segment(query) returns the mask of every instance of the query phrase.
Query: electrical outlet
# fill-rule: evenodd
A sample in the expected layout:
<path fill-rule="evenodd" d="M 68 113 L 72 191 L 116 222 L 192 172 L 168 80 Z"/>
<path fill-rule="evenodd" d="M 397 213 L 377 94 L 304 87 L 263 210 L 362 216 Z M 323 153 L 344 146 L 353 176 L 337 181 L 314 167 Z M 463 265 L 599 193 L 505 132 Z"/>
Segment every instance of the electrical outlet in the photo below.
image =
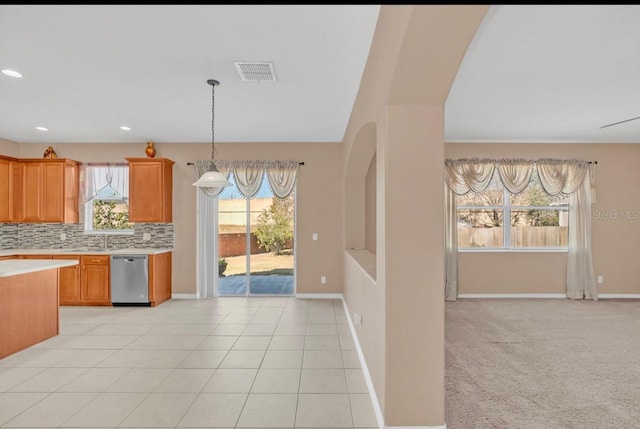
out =
<path fill-rule="evenodd" d="M 61 241 L 65 241 L 67 238 L 66 233 L 62 232 L 60 234 L 60 239 Z"/>
<path fill-rule="evenodd" d="M 324 276 L 321 276 L 321 284 L 325 284 L 327 283 L 327 279 L 326 276 L 322 275 Z"/>
<path fill-rule="evenodd" d="M 353 321 L 354 325 L 356 328 L 361 329 L 362 325 L 362 317 L 361 313 L 355 312 L 354 311 Z"/>
<path fill-rule="evenodd" d="M 597 278 L 597 283 L 599 284 L 603 284 L 603 276 L 601 275 L 600 274 Z"/>
<path fill-rule="evenodd" d="M 143 235 L 142 239 L 145 241 L 149 241 L 151 238 L 151 234 L 149 233 L 143 233 Z"/>
<path fill-rule="evenodd" d="M 312 239 L 315 241 L 319 240 L 318 239 L 318 235 L 317 233 L 313 233 L 312 235 Z"/>

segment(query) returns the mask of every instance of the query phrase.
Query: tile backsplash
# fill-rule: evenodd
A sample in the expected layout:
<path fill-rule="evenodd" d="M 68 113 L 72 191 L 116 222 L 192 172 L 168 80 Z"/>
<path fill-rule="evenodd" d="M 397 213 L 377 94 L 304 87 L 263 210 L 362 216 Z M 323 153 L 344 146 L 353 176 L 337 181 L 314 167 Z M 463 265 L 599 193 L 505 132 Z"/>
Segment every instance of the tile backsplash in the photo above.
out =
<path fill-rule="evenodd" d="M 0 249 L 52 249 L 86 247 L 98 247 L 111 249 L 126 248 L 174 248 L 174 225 L 170 223 L 140 223 L 134 224 L 133 234 L 89 234 L 85 233 L 83 224 L 79 223 L 70 224 L 54 223 L 0 223 Z M 149 240 L 143 240 L 145 232 L 149 234 Z M 61 239 L 64 233 L 65 239 Z"/>
<path fill-rule="evenodd" d="M 5 249 L 12 249 L 19 248 L 19 239 L 18 234 L 19 228 L 19 224 L 11 223 L 0 223 L 0 250 Z"/>

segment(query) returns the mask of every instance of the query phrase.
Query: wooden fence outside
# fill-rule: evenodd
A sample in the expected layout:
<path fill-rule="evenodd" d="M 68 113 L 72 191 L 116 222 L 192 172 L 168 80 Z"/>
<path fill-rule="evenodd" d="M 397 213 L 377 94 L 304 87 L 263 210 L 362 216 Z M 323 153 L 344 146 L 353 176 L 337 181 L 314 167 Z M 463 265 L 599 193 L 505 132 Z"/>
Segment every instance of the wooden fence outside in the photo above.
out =
<path fill-rule="evenodd" d="M 567 247 L 568 241 L 568 227 L 564 226 L 544 226 L 536 227 L 529 226 L 525 227 L 511 227 L 511 248 L 525 248 L 534 247 L 538 248 L 561 247 Z M 460 248 L 476 248 L 480 247 L 493 248 L 498 248 L 503 247 L 503 228 L 458 228 L 458 244 Z"/>

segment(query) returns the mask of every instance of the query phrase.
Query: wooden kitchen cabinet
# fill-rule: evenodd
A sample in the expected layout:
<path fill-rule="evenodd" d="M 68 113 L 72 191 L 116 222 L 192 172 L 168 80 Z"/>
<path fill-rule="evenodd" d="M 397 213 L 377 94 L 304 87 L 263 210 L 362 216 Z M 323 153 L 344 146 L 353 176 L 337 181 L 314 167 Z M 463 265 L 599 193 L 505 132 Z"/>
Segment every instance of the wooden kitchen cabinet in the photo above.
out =
<path fill-rule="evenodd" d="M 167 252 L 153 255 L 149 255 L 148 263 L 149 279 L 149 300 L 152 307 L 160 304 L 170 299 L 172 295 L 172 252 Z"/>
<path fill-rule="evenodd" d="M 82 301 L 81 292 L 81 261 L 79 264 L 74 266 L 59 268 L 58 271 L 59 301 L 60 305 L 73 305 Z M 72 255 L 54 255 L 52 259 L 75 260 L 80 261 L 81 257 Z"/>
<path fill-rule="evenodd" d="M 12 204 L 13 190 L 11 184 L 11 163 L 13 159 L 8 157 L 0 156 L 0 222 L 12 222 L 12 212 L 11 208 Z"/>
<path fill-rule="evenodd" d="M 78 260 L 79 264 L 75 266 L 60 268 L 58 272 L 58 281 L 60 300 L 60 305 L 111 305 L 110 288 L 110 257 L 107 255 L 54 255 L 49 258 L 58 259 L 71 259 Z"/>
<path fill-rule="evenodd" d="M 125 158 L 129 163 L 129 222 L 172 222 L 172 170 L 174 161 L 166 158 Z"/>
<path fill-rule="evenodd" d="M 16 221 L 27 222 L 55 222 L 78 223 L 78 215 L 79 167 L 78 162 L 67 159 L 22 159 L 22 176 L 21 185 L 22 203 Z"/>
<path fill-rule="evenodd" d="M 110 282 L 110 257 L 105 255 L 88 255 L 80 257 L 81 269 L 80 295 L 82 304 L 93 305 L 111 305 Z"/>
<path fill-rule="evenodd" d="M 0 155 L 0 222 L 12 222 L 16 221 L 16 216 L 20 211 L 21 204 L 19 202 L 22 196 L 21 177 L 21 165 L 17 159 Z"/>

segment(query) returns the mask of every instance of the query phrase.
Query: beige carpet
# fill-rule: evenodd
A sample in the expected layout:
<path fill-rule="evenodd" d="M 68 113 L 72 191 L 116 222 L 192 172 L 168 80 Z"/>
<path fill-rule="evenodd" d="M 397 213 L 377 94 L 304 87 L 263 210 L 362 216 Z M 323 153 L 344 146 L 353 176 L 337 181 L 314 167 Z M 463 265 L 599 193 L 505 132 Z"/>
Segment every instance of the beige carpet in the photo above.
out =
<path fill-rule="evenodd" d="M 460 299 L 446 304 L 446 423 L 448 429 L 517 428 L 627 429 L 640 428 L 640 300 L 624 300 L 579 301 L 556 299 Z"/>

